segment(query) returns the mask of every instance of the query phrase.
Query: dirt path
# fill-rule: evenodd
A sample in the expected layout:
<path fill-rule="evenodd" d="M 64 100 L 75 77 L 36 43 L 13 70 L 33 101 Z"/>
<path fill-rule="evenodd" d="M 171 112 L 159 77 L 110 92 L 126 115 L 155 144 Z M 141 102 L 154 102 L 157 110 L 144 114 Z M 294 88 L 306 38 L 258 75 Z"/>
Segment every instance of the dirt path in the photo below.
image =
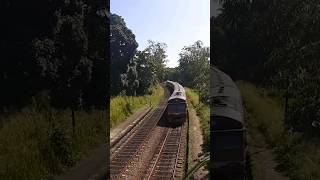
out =
<path fill-rule="evenodd" d="M 202 150 L 203 140 L 202 135 L 202 131 L 200 125 L 200 120 L 196 113 L 195 109 L 193 107 L 189 106 L 189 111 L 190 125 L 189 129 L 190 137 L 190 142 L 189 146 L 191 158 L 189 164 L 189 168 L 195 165 L 199 159 L 198 159 L 201 154 L 203 153 Z M 194 178 L 195 179 L 206 179 L 204 178 L 208 173 L 210 173 L 202 168 L 197 172 L 195 173 Z"/>
<path fill-rule="evenodd" d="M 262 134 L 255 129 L 250 129 L 249 131 L 248 142 L 249 154 L 251 161 L 252 180 L 289 180 L 289 178 L 284 176 L 279 172 L 276 169 L 277 165 L 278 165 L 274 158 L 272 151 L 267 145 Z"/>

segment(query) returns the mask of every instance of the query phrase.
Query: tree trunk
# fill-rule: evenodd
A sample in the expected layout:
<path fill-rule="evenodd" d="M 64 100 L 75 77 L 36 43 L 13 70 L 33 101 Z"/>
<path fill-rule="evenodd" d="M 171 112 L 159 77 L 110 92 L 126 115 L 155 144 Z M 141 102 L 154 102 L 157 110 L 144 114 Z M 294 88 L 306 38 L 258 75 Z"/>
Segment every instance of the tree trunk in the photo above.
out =
<path fill-rule="evenodd" d="M 288 101 L 289 89 L 288 85 L 289 87 L 289 79 L 287 76 L 286 82 L 287 90 L 286 88 L 285 101 L 285 105 L 284 109 L 285 107 L 284 111 L 285 110 L 284 114 L 284 118 L 285 126 L 287 127 L 289 126 L 288 117 L 287 118 L 288 114 Z"/>
<path fill-rule="evenodd" d="M 74 108 L 71 108 L 72 115 L 71 113 L 72 120 L 72 124 L 73 136 L 75 133 L 75 117 Z"/>
<path fill-rule="evenodd" d="M 289 127 L 288 116 L 287 118 L 288 114 L 288 92 L 286 92 L 285 99 L 285 105 L 284 109 L 285 107 L 284 117 L 285 127 Z"/>

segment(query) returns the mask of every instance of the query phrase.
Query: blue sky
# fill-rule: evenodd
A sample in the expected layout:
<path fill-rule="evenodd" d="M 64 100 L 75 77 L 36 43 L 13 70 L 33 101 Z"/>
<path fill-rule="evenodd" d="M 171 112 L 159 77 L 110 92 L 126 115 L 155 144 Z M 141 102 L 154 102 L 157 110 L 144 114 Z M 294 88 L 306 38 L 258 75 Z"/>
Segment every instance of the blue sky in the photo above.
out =
<path fill-rule="evenodd" d="M 210 46 L 210 0 L 111 0 L 110 5 L 111 13 L 115 13 L 123 17 L 128 28 L 132 30 L 136 37 L 136 40 L 139 45 L 138 49 L 143 50 L 148 45 L 147 42 L 149 39 L 157 42 L 162 42 L 167 44 L 167 67 L 174 67 L 178 66 L 179 52 L 180 54 L 182 47 L 191 45 L 198 40 L 201 40 L 205 46 Z"/>

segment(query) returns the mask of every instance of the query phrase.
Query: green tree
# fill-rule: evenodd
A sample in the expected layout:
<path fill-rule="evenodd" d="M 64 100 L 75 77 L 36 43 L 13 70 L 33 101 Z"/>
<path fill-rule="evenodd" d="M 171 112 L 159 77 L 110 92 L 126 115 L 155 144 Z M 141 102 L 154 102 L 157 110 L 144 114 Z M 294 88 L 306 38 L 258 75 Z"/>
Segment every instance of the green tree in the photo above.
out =
<path fill-rule="evenodd" d="M 92 62 L 92 77 L 90 83 L 84 92 L 84 97 L 87 106 L 92 105 L 106 110 L 106 105 L 110 105 L 107 102 L 109 94 L 109 83 L 108 83 L 110 75 L 110 67 L 109 46 L 109 37 L 110 33 L 109 26 L 110 21 L 108 17 L 110 14 L 108 11 L 109 7 L 106 6 L 110 3 L 101 2 L 103 3 L 98 3 L 98 1 L 87 1 L 88 7 L 85 26 L 88 36 L 88 57 Z"/>
<path fill-rule="evenodd" d="M 139 86 L 138 73 L 136 68 L 137 66 L 137 62 L 136 64 L 135 59 L 132 59 L 127 66 L 127 72 L 123 74 L 121 74 L 121 81 L 123 85 L 124 89 L 125 87 L 126 93 L 127 95 L 136 96 L 137 93 L 136 93 Z"/>
<path fill-rule="evenodd" d="M 139 86 L 137 90 L 137 93 L 141 95 L 144 94 L 148 93 L 148 91 L 149 87 L 153 84 L 155 84 L 156 80 L 155 74 L 150 67 L 149 58 L 149 54 L 144 50 L 142 51 L 138 51 L 136 54 L 137 69 L 139 76 L 138 78 L 139 82 Z"/>
<path fill-rule="evenodd" d="M 167 45 L 164 43 L 155 42 L 150 40 L 148 41 L 149 45 L 142 51 L 139 51 L 136 53 L 137 69 L 139 76 L 139 84 L 138 93 L 141 94 L 145 94 L 151 85 L 153 85 L 164 81 L 166 71 L 165 70 L 165 65 L 167 54 L 166 56 L 166 51 Z"/>
<path fill-rule="evenodd" d="M 42 89 L 42 81 L 39 81 L 39 76 L 38 71 L 35 71 L 37 65 L 33 60 L 32 54 L 30 53 L 31 43 L 35 38 L 42 38 L 51 35 L 54 22 L 53 9 L 52 2 L 47 0 L 18 1 L 10 0 L 1 1 L 0 12 L 0 17 L 2 25 L 1 31 L 2 37 L 0 40 L 0 50 L 1 54 L 0 67 L 0 82 L 2 87 L 0 91 L 0 100 L 1 98 L 0 106 L 15 106 L 22 107 L 28 103 L 28 99 Z"/>
<path fill-rule="evenodd" d="M 184 47 L 181 53 L 180 52 L 179 65 L 179 72 L 181 80 L 181 81 L 185 86 L 189 86 L 190 87 L 195 88 L 201 92 L 201 97 L 203 101 L 208 95 L 209 87 L 208 83 L 210 77 L 209 73 L 210 67 L 210 51 L 209 47 L 204 47 L 202 41 L 198 41 L 193 44 L 194 45 Z"/>
<path fill-rule="evenodd" d="M 127 65 L 134 56 L 138 45 L 135 39 L 135 36 L 130 29 L 127 28 L 123 18 L 115 14 L 110 14 L 110 45 L 111 69 L 111 82 L 110 84 L 111 94 L 116 94 L 120 92 L 122 88 L 121 80 L 119 76 L 127 71 Z"/>

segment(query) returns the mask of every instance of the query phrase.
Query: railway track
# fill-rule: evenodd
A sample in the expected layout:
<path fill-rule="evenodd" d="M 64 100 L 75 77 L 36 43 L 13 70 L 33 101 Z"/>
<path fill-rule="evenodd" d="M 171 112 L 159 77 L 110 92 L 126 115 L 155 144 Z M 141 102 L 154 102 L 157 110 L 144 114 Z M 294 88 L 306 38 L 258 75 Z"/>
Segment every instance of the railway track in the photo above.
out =
<path fill-rule="evenodd" d="M 130 132 L 128 132 L 128 135 L 124 137 L 121 141 L 113 146 L 111 150 L 112 156 L 111 154 L 110 173 L 111 179 L 117 179 L 121 178 L 123 173 L 126 171 L 126 167 L 130 164 L 131 161 L 139 151 L 142 147 L 143 143 L 148 139 L 148 135 L 150 134 L 161 118 L 166 106 L 166 101 L 163 101 L 151 114 L 146 116 L 139 125 Z"/>
<path fill-rule="evenodd" d="M 114 179 L 181 179 L 183 172 L 183 166 L 185 154 L 185 143 L 186 145 L 185 129 L 184 125 L 176 127 L 171 127 L 165 119 L 161 119 L 167 105 L 167 98 L 165 98 L 156 109 L 148 114 L 138 123 L 127 132 L 125 134 L 119 141 L 111 145 L 110 178 Z"/>
<path fill-rule="evenodd" d="M 184 149 L 185 139 L 184 126 L 181 126 L 173 128 L 167 128 L 162 141 L 157 148 L 157 152 L 154 156 L 147 171 L 147 175 L 144 179 L 150 180 L 151 179 L 180 179 L 182 175 L 183 166 L 184 158 Z"/>

